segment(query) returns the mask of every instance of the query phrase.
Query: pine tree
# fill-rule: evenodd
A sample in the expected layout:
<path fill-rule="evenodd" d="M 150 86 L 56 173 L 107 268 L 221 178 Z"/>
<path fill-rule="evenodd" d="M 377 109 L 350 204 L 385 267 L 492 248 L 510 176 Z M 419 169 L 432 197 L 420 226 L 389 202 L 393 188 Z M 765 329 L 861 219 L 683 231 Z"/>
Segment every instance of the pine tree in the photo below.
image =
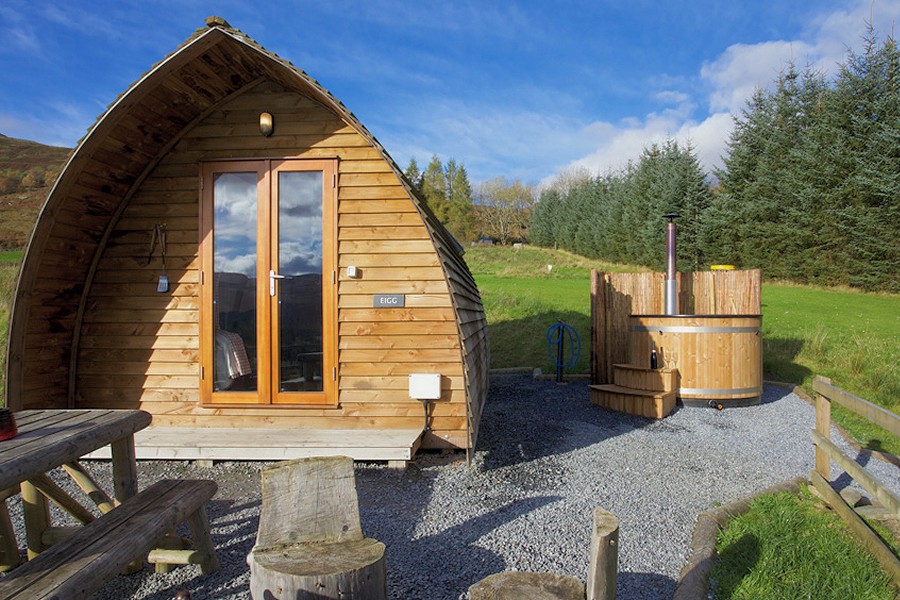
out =
<path fill-rule="evenodd" d="M 844 153 L 851 161 L 845 200 L 839 210 L 832 209 L 828 217 L 841 224 L 847 233 L 843 264 L 849 284 L 867 289 L 900 290 L 900 277 L 897 266 L 900 262 L 900 203 L 897 199 L 900 195 L 900 52 L 894 39 L 890 37 L 880 44 L 870 24 L 861 54 L 851 52 L 838 77 L 835 92 L 847 118 Z"/>
<path fill-rule="evenodd" d="M 422 174 L 419 169 L 417 162 L 415 158 L 411 158 L 408 166 L 405 172 L 405 175 L 410 183 L 418 190 L 421 190 L 422 180 Z"/>
<path fill-rule="evenodd" d="M 428 206 L 433 213 L 441 222 L 446 224 L 448 215 L 447 190 L 446 175 L 442 164 L 437 155 L 434 155 L 425 171 L 422 175 L 422 183 L 420 189 Z"/>
<path fill-rule="evenodd" d="M 533 244 L 538 246 L 556 248 L 557 244 L 554 234 L 554 221 L 558 218 L 561 202 L 560 194 L 556 189 L 551 187 L 541 192 L 539 201 L 535 205 L 532 215 L 529 241 Z"/>
<path fill-rule="evenodd" d="M 448 229 L 458 240 L 470 240 L 474 237 L 473 194 L 464 164 L 458 164 L 451 158 L 448 162 L 445 171 L 448 208 L 446 225 Z"/>
<path fill-rule="evenodd" d="M 897 265 L 900 261 L 900 213 L 900 55 L 892 37 L 880 44 L 870 25 L 860 53 L 850 51 L 835 80 L 829 84 L 821 73 L 788 65 L 770 93 L 758 92 L 736 123 L 720 175 L 721 189 L 707 213 L 702 239 L 706 251 L 737 256 L 735 262 L 764 269 L 765 275 L 828 285 L 847 284 L 868 289 L 899 290 Z M 729 248 L 714 237 L 714 228 L 721 228 L 736 240 Z"/>

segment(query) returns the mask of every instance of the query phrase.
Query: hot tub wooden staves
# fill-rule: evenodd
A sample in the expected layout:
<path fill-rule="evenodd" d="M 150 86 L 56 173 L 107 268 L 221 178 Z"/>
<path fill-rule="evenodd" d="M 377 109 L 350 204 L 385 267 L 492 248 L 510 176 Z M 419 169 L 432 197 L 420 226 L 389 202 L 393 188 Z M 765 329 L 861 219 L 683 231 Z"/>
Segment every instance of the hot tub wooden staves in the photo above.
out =
<path fill-rule="evenodd" d="M 153 414 L 153 428 L 194 428 L 250 431 L 243 447 L 260 449 L 273 431 L 296 438 L 337 430 L 348 449 L 355 434 L 378 446 L 378 432 L 424 429 L 424 403 L 409 396 L 409 374 L 439 374 L 440 397 L 429 403 L 428 432 L 417 442 L 427 447 L 473 448 L 487 388 L 488 356 L 486 325 L 480 294 L 462 256 L 463 249 L 434 217 L 381 145 L 339 101 L 303 72 L 216 17 L 206 25 L 118 97 L 77 146 L 46 201 L 25 254 L 11 318 L 7 375 L 8 402 L 12 408 L 141 408 Z M 272 115 L 273 133 L 261 134 L 260 114 Z"/>

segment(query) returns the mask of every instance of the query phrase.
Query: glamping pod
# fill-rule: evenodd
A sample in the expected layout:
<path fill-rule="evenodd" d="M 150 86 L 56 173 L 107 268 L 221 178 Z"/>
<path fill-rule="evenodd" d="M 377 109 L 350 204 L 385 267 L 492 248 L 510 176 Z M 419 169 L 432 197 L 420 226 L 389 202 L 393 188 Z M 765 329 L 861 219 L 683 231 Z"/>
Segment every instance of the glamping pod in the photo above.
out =
<path fill-rule="evenodd" d="M 13 408 L 141 408 L 153 414 L 153 425 L 136 438 L 138 458 L 275 459 L 341 452 L 362 459 L 405 459 L 418 447 L 473 448 L 487 388 L 488 342 L 482 302 L 460 246 L 431 213 L 382 146 L 344 106 L 304 72 L 266 50 L 221 19 L 215 17 L 118 97 L 78 144 L 43 207 L 24 258 L 11 315 L 7 375 L 8 405 Z"/>

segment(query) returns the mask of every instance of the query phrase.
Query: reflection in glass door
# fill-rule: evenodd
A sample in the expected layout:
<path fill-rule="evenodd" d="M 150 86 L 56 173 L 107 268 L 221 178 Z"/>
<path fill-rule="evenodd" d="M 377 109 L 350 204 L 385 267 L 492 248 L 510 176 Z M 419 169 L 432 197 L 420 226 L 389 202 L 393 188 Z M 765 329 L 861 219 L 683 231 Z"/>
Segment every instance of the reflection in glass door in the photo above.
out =
<path fill-rule="evenodd" d="M 276 361 L 278 392 L 323 391 L 322 266 L 323 261 L 322 244 L 322 173 L 317 171 L 283 171 L 278 171 L 276 192 L 278 204 L 276 267 L 271 274 L 273 295 L 277 298 L 277 321 L 274 329 L 278 339 Z"/>
<path fill-rule="evenodd" d="M 287 160 L 210 163 L 203 166 L 202 179 L 212 183 L 203 189 L 201 215 L 201 259 L 202 265 L 201 308 L 201 398 L 204 403 L 329 405 L 336 404 L 336 339 L 334 273 L 336 266 L 334 239 L 336 235 L 334 161 Z"/>
<path fill-rule="evenodd" d="M 214 193 L 213 266 L 213 332 L 214 340 L 213 391 L 255 391 L 257 387 L 257 342 L 256 278 L 257 260 L 257 172 L 235 172 L 231 173 L 216 173 L 213 178 Z"/>

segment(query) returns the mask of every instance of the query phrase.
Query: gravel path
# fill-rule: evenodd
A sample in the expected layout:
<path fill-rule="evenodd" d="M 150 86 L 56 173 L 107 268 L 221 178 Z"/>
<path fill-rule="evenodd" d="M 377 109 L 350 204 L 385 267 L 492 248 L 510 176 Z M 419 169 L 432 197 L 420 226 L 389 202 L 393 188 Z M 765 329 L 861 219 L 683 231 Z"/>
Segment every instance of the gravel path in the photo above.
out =
<path fill-rule="evenodd" d="M 548 571 L 585 578 L 592 510 L 599 505 L 620 518 L 619 597 L 625 599 L 669 599 L 687 557 L 695 516 L 710 507 L 737 499 L 798 475 L 807 476 L 814 464 L 809 432 L 814 427 L 814 409 L 791 392 L 768 386 L 760 406 L 723 410 L 681 409 L 660 422 L 610 412 L 591 406 L 586 383 L 559 385 L 522 376 L 494 376 L 472 469 L 467 468 L 463 454 L 423 453 L 402 473 L 378 464 L 359 464 L 356 471 L 363 533 L 386 543 L 390 598 L 408 600 L 465 598 L 468 585 L 501 570 Z M 221 487 L 209 510 L 222 569 L 210 577 L 201 576 L 197 567 L 182 567 L 162 576 L 147 569 L 141 574 L 116 578 L 95 596 L 99 599 L 171 600 L 180 588 L 191 589 L 194 599 L 247 598 L 249 575 L 245 560 L 255 540 L 259 505 L 259 463 L 221 463 L 208 470 L 177 462 L 141 462 L 140 469 L 142 486 L 160 477 L 195 477 L 215 479 Z M 900 469 L 873 459 L 865 465 L 896 492 L 900 492 Z M 99 461 L 91 466 L 102 479 L 109 467 Z M 9 501 L 13 520 L 20 523 L 17 499 Z M 833 437 L 849 455 L 856 455 L 834 432 Z"/>

